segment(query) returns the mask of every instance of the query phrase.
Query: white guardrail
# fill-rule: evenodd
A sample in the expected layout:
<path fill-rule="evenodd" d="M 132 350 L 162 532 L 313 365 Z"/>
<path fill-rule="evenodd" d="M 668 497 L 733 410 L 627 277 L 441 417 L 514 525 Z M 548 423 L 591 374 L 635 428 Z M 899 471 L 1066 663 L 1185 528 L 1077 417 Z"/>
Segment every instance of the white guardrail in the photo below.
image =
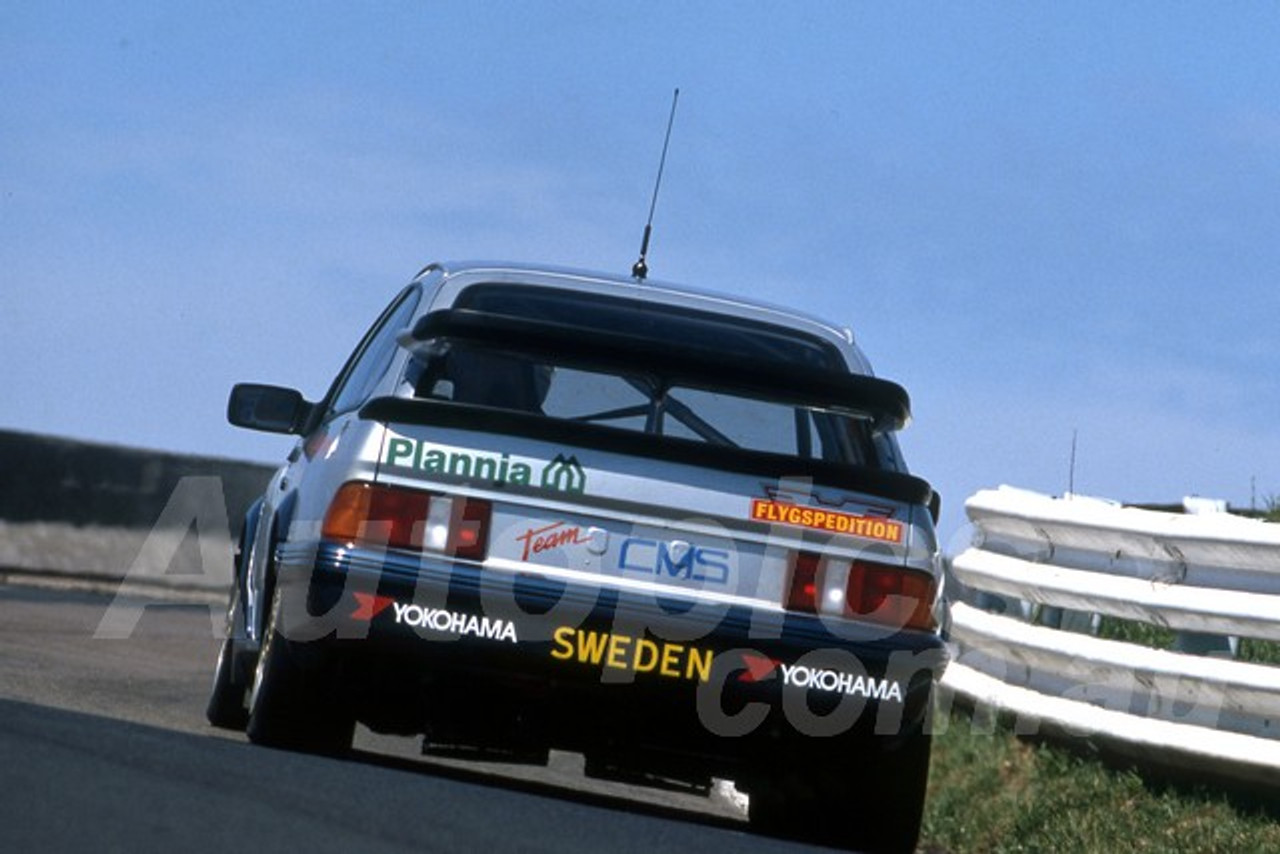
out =
<path fill-rule="evenodd" d="M 1008 487 L 978 492 L 965 505 L 975 529 L 974 544 L 951 560 L 953 659 L 942 684 L 977 707 L 1016 717 L 1015 732 L 1033 733 L 1043 726 L 1059 733 L 1096 738 L 1151 762 L 1280 785 L 1280 666 L 1235 660 L 1241 637 L 1280 643 L 1280 525 L 1225 514 L 1185 515 L 1126 508 L 1102 500 L 1077 497 L 1058 499 Z M 1172 630 L 1172 648 L 1163 650 L 1097 636 L 1108 618 L 1146 623 Z"/>

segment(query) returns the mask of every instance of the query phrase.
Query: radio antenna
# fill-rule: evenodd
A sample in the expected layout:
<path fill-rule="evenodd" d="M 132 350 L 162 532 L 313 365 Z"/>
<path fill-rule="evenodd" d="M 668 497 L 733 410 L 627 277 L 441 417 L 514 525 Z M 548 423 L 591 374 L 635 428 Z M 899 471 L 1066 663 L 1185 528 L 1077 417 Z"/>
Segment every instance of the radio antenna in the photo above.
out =
<path fill-rule="evenodd" d="M 1075 497 L 1075 477 L 1077 446 L 1078 429 L 1073 429 L 1070 454 L 1068 493 L 1067 498 L 1072 499 Z"/>
<path fill-rule="evenodd" d="M 648 266 L 646 260 L 652 229 L 652 224 L 664 168 L 679 95 L 679 89 L 675 88 L 667 127 L 647 221 L 644 229 L 640 254 L 632 269 L 632 275 L 638 282 L 643 282 L 648 275 Z"/>

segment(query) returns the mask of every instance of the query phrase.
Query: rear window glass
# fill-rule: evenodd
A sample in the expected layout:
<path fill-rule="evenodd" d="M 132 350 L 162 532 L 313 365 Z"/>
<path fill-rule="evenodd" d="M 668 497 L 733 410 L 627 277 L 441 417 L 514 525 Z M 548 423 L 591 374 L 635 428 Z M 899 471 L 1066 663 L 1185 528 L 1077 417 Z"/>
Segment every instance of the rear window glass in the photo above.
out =
<path fill-rule="evenodd" d="M 694 442 L 838 462 L 871 465 L 876 457 L 868 423 L 848 415 L 740 395 L 717 389 L 667 385 L 638 366 L 632 371 L 584 368 L 485 347 L 454 342 L 440 345 L 430 358 L 414 357 L 408 375 L 416 397 L 460 402 Z"/>

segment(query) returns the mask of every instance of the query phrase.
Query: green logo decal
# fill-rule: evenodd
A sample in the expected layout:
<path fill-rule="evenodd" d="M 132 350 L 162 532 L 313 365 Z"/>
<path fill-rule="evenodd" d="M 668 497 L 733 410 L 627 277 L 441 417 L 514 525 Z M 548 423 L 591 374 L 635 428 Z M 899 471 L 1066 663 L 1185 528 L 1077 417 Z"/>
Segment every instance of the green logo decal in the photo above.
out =
<path fill-rule="evenodd" d="M 533 481 L 533 468 L 529 463 L 513 459 L 506 453 L 498 455 L 432 446 L 428 443 L 401 437 L 392 437 L 387 441 L 383 464 L 429 473 L 489 482 L 494 486 L 514 485 L 521 486 L 539 485 L 546 490 L 579 494 L 585 491 L 587 474 L 575 456 L 560 453 L 543 467 L 538 482 Z"/>
<path fill-rule="evenodd" d="M 567 456 L 563 454 L 559 454 L 543 468 L 541 480 L 542 486 L 548 489 L 578 494 L 584 493 L 586 477 L 584 470 L 575 456 Z"/>

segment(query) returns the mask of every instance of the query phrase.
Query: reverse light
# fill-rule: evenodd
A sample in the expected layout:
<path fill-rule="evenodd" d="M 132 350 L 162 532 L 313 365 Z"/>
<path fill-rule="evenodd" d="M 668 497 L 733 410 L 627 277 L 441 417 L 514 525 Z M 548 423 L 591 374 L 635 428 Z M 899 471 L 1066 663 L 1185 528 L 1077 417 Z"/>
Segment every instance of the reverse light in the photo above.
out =
<path fill-rule="evenodd" d="M 787 610 L 835 615 L 869 621 L 897 628 L 907 628 L 931 631 L 936 628 L 932 607 L 936 592 L 936 581 L 930 574 L 900 567 L 860 560 L 850 561 L 824 557 L 816 552 L 796 551 L 791 556 L 790 582 L 786 604 Z"/>
<path fill-rule="evenodd" d="M 350 543 L 437 553 L 473 560 L 483 560 L 487 550 L 487 537 L 491 511 L 490 503 L 482 500 L 436 494 L 357 481 L 341 485 L 330 504 L 322 528 L 324 538 Z"/>

